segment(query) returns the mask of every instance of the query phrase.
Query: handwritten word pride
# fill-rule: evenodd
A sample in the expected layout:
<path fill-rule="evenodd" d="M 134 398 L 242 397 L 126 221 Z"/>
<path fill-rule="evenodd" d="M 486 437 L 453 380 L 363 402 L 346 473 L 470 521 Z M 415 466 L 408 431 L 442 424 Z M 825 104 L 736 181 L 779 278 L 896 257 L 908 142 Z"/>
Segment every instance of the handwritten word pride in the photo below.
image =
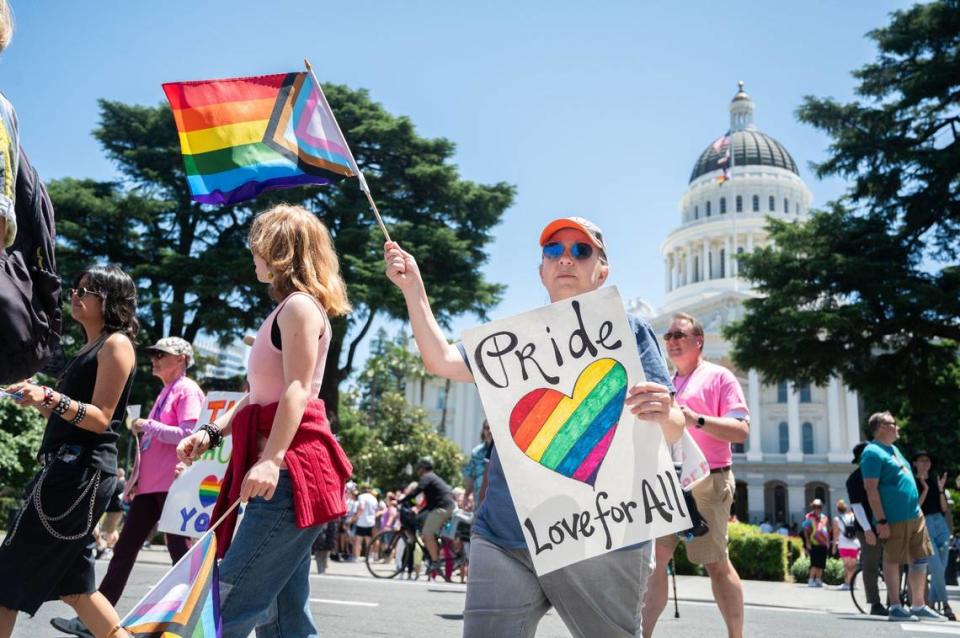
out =
<path fill-rule="evenodd" d="M 528 364 L 537 370 L 545 382 L 556 386 L 560 381 L 560 377 L 546 371 L 543 365 L 563 367 L 565 362 L 560 345 L 551 333 L 551 326 L 545 326 L 552 349 L 552 355 L 536 355 L 536 345 L 531 341 L 520 346 L 518 337 L 515 333 L 505 330 L 490 334 L 479 342 L 475 350 L 474 357 L 479 372 L 489 384 L 497 388 L 507 388 L 511 382 L 507 364 L 512 361 L 511 354 L 516 358 L 523 382 L 529 379 Z M 577 319 L 577 326 L 566 339 L 562 339 L 567 353 L 573 360 L 578 360 L 588 354 L 594 359 L 599 355 L 597 345 L 610 352 L 619 349 L 622 345 L 622 341 L 618 339 L 612 343 L 607 343 L 613 331 L 613 322 L 603 320 L 596 332 L 596 338 L 592 339 L 583 320 L 579 301 L 573 300 L 570 305 Z M 554 362 L 548 365 L 545 360 L 551 358 Z"/>
<path fill-rule="evenodd" d="M 666 471 L 655 476 L 655 481 L 641 480 L 642 503 L 622 500 L 618 503 L 609 503 L 609 494 L 604 491 L 597 492 L 593 510 L 574 512 L 538 531 L 530 518 L 525 519 L 524 524 L 530 535 L 535 555 L 552 550 L 567 542 L 591 537 L 601 528 L 605 538 L 605 549 L 611 549 L 613 540 L 611 524 L 629 525 L 642 518 L 644 523 L 649 526 L 655 515 L 667 523 L 673 520 L 674 515 L 684 518 L 689 517 L 683 506 L 684 502 L 673 471 Z"/>

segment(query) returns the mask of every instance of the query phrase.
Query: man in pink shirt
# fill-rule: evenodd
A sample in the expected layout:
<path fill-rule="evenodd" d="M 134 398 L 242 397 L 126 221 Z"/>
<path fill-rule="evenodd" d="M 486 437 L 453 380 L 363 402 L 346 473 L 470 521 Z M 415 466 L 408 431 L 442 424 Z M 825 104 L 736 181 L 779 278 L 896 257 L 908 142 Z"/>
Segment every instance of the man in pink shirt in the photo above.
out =
<path fill-rule="evenodd" d="M 149 348 L 153 374 L 161 379 L 164 385 L 147 418 L 134 421 L 130 426 L 139 439 L 139 458 L 126 485 L 124 497 L 131 505 L 106 573 L 98 589 L 115 606 L 124 589 L 140 549 L 160 518 L 169 489 L 175 477 L 175 468 L 178 462 L 176 448 L 181 439 L 191 434 L 202 409 L 205 396 L 197 383 L 186 376 L 186 371 L 193 363 L 193 349 L 188 342 L 178 337 L 166 337 Z M 53 618 L 50 623 L 60 631 L 83 637 L 92 635 L 78 618 Z M 166 546 L 172 562 L 176 563 L 188 550 L 188 537 L 166 534 Z"/>
<path fill-rule="evenodd" d="M 685 416 L 687 429 L 702 451 L 710 467 L 710 475 L 695 486 L 692 493 L 698 509 L 709 528 L 709 533 L 686 542 L 686 553 L 690 560 L 704 565 L 711 581 L 714 596 L 727 627 L 729 638 L 741 638 L 743 634 L 743 598 L 741 581 L 727 554 L 727 525 L 735 490 L 731 444 L 746 442 L 749 430 L 749 413 L 741 385 L 730 370 L 703 359 L 704 333 L 702 325 L 691 315 L 679 313 L 674 318 L 664 338 L 668 355 L 676 370 L 673 382 L 676 392 L 676 400 Z M 643 619 L 643 634 L 645 638 L 652 636 L 655 624 L 667 601 L 668 593 L 666 567 L 673 555 L 679 540 L 674 534 L 656 540 L 656 567 L 644 600 Z"/>

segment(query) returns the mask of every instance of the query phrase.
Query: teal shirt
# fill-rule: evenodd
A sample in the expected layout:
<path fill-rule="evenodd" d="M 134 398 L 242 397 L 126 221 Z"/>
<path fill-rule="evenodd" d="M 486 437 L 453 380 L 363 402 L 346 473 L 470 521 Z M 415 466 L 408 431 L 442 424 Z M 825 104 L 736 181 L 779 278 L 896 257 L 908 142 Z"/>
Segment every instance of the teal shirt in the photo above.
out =
<path fill-rule="evenodd" d="M 918 490 L 909 463 L 895 446 L 889 446 L 873 441 L 865 448 L 860 461 L 860 467 L 864 479 L 879 479 L 878 488 L 883 507 L 888 523 L 895 523 L 915 519 L 921 515 Z"/>

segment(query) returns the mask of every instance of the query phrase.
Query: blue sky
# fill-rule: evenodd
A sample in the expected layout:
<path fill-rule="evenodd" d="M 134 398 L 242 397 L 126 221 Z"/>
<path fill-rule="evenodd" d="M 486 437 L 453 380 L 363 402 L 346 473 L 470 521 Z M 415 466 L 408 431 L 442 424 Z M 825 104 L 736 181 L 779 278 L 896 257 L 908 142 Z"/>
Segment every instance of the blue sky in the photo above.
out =
<path fill-rule="evenodd" d="M 807 164 L 822 158 L 829 140 L 793 117 L 804 94 L 852 99 L 855 83 L 849 72 L 874 59 L 876 51 L 864 33 L 886 23 L 888 13 L 909 3 L 882 0 L 841 3 L 553 1 L 453 3 L 436 1 L 370 2 L 203 0 L 152 2 L 63 2 L 59 0 L 12 0 L 17 22 L 13 43 L 0 59 L 0 87 L 18 109 L 22 143 L 45 179 L 68 176 L 107 179 L 116 175 L 90 133 L 97 122 L 97 98 L 157 105 L 162 99 L 161 82 L 298 70 L 309 56 L 320 79 L 365 88 L 392 113 L 409 115 L 422 135 L 447 137 L 457 144 L 456 162 L 465 178 L 481 182 L 507 181 L 519 187 L 515 204 L 504 216 L 485 271 L 490 279 L 509 285 L 505 300 L 491 315 L 499 319 L 547 302 L 536 273 L 539 229 L 551 218 L 568 214 L 586 215 L 602 226 L 609 240 L 613 282 L 627 298 L 640 296 L 658 306 L 665 292 L 660 242 L 679 222 L 677 204 L 698 154 L 728 126 L 727 106 L 741 78 L 756 104 L 756 124 L 784 144 L 800 165 L 818 207 L 844 190 L 842 181 L 816 181 Z M 476 322 L 469 316 L 456 322 L 455 332 Z"/>

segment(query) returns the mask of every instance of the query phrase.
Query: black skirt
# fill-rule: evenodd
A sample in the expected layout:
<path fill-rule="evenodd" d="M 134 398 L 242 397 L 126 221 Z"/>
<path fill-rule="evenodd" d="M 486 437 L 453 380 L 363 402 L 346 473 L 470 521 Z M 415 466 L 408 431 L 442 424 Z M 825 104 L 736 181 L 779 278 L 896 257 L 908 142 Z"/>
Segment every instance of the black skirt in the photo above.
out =
<path fill-rule="evenodd" d="M 813 568 L 824 569 L 826 565 L 828 554 L 827 547 L 822 545 L 813 545 L 810 549 L 810 566 Z"/>
<path fill-rule="evenodd" d="M 117 478 L 91 466 L 89 460 L 57 458 L 39 472 L 26 488 L 20 509 L 14 517 L 0 548 L 0 605 L 34 615 L 43 602 L 74 594 L 88 594 L 96 591 L 95 572 L 95 544 L 93 527 L 103 514 L 114 492 Z M 39 484 L 39 504 L 46 518 L 47 526 L 38 514 L 35 490 Z"/>

